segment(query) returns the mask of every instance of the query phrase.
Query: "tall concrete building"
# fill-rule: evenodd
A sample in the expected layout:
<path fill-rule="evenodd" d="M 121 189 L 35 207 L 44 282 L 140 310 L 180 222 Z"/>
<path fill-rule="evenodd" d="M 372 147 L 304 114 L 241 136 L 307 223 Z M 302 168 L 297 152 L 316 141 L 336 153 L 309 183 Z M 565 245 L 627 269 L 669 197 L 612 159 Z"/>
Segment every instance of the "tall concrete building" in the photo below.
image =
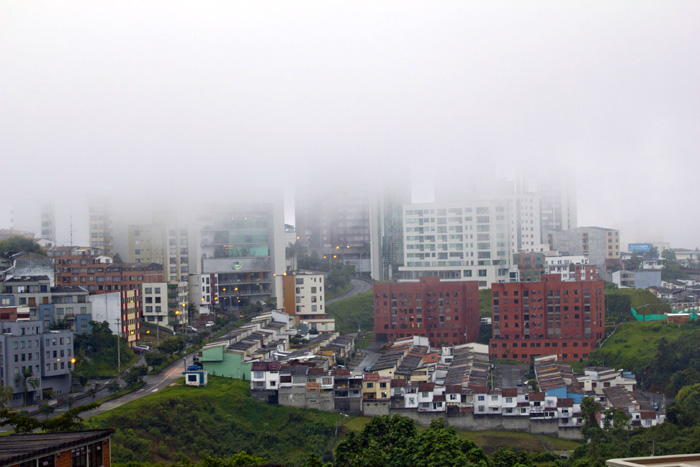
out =
<path fill-rule="evenodd" d="M 310 254 L 314 253 L 321 258 L 325 257 L 330 263 L 335 261 L 354 266 L 357 272 L 370 273 L 371 242 L 370 227 L 370 190 L 361 184 L 344 185 L 340 184 L 332 186 L 315 185 L 298 191 L 295 198 L 296 233 L 301 243 L 307 246 Z"/>
<path fill-rule="evenodd" d="M 477 200 L 451 203 L 432 203 L 405 205 L 403 209 L 404 241 L 404 266 L 399 268 L 402 281 L 415 281 L 424 276 L 439 276 L 442 280 L 453 281 L 469 280 L 478 281 L 479 288 L 489 288 L 493 282 L 507 281 L 512 258 L 510 215 L 510 202 L 501 200 Z"/>
<path fill-rule="evenodd" d="M 212 206 L 202 211 L 198 221 L 200 225 L 195 235 L 190 237 L 190 246 L 197 253 L 190 256 L 190 300 L 199 304 L 203 312 L 208 312 L 211 305 L 228 309 L 275 298 L 278 305 L 282 305 L 282 278 L 285 272 L 285 257 L 283 205 L 281 201 L 273 203 L 255 203 Z M 208 286 L 211 293 L 204 293 Z"/>
<path fill-rule="evenodd" d="M 371 273 L 372 279 L 380 281 L 392 280 L 398 277 L 398 268 L 404 264 L 403 205 L 411 203 L 411 192 L 409 182 L 392 184 L 385 187 L 375 189 L 371 191 L 369 216 L 370 222 Z"/>
<path fill-rule="evenodd" d="M 583 255 L 588 257 L 588 262 L 592 265 L 596 266 L 599 274 L 604 275 L 606 268 L 606 260 L 620 260 L 620 235 L 618 230 L 598 227 L 580 227 L 561 231 L 553 231 L 549 232 L 549 245 L 552 250 L 556 250 L 565 255 Z"/>
<path fill-rule="evenodd" d="M 105 198 L 95 199 L 90 201 L 88 212 L 89 220 L 89 228 L 90 246 L 94 248 L 99 248 L 103 250 L 105 255 L 112 255 L 114 250 L 114 228 L 110 201 Z"/>
<path fill-rule="evenodd" d="M 53 203 L 43 203 L 41 207 L 40 221 L 41 223 L 41 231 L 40 238 L 46 240 L 53 242 L 55 245 L 56 239 L 56 230 L 55 209 Z"/>
<path fill-rule="evenodd" d="M 577 207 L 575 187 L 573 180 L 560 177 L 538 181 L 536 190 L 540 197 L 541 207 L 541 222 L 543 234 L 542 242 L 546 244 L 545 231 L 569 230 L 577 227 Z"/>
<path fill-rule="evenodd" d="M 183 223 L 177 222 L 175 216 L 155 215 L 152 223 L 144 224 L 130 225 L 128 234 L 129 242 L 129 261 L 136 263 L 152 263 L 163 264 L 165 281 L 186 281 L 189 274 L 189 228 Z"/>

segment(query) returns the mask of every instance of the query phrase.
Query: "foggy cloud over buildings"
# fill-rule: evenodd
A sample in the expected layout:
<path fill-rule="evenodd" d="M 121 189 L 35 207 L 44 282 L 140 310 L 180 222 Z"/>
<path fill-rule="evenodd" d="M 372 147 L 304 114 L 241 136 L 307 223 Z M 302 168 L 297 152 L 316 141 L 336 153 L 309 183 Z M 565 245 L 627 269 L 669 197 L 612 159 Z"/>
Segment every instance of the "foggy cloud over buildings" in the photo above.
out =
<path fill-rule="evenodd" d="M 195 215 L 201 202 L 247 202 L 287 196 L 285 218 L 293 223 L 294 193 L 326 187 L 389 186 L 409 180 L 414 201 L 431 201 L 444 191 L 489 191 L 502 180 L 574 180 L 579 224 L 619 228 L 624 242 L 660 240 L 695 249 L 699 225 L 692 209 L 700 202 L 697 185 L 700 162 L 700 65 L 691 46 L 700 42 L 699 5 L 691 2 L 560 4 L 437 2 L 284 2 L 110 3 L 9 1 L 0 4 L 0 149 L 4 178 L 0 227 L 9 227 L 29 203 L 34 211 L 43 201 L 55 202 L 57 229 L 66 232 L 68 222 L 86 223 L 87 202 L 92 197 L 107 197 L 136 224 L 154 208 L 173 208 Z"/>

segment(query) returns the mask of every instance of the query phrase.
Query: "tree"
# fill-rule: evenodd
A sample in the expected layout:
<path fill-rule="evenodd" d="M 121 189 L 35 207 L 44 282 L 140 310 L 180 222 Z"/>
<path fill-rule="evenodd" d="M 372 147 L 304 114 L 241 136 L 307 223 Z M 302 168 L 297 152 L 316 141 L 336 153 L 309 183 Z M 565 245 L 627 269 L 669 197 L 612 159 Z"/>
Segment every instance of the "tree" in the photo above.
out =
<path fill-rule="evenodd" d="M 663 260 L 662 279 L 665 280 L 670 280 L 679 279 L 685 276 L 685 275 L 681 270 L 677 260 L 675 252 L 671 249 L 664 249 L 661 255 Z"/>
<path fill-rule="evenodd" d="M 668 417 L 670 421 L 683 427 L 694 427 L 700 425 L 700 382 L 692 385 L 686 386 L 680 389 L 673 403 L 669 408 L 668 413 Z"/>
<path fill-rule="evenodd" d="M 43 415 L 46 419 L 50 415 L 55 411 L 55 408 L 47 403 L 44 403 L 39 406 L 39 413 Z"/>
<path fill-rule="evenodd" d="M 74 397 L 70 396 L 69 395 L 66 399 L 66 407 L 70 410 L 73 406 L 75 403 L 75 401 Z"/>
<path fill-rule="evenodd" d="M 431 421 L 429 428 L 420 434 L 412 447 L 412 452 L 410 458 L 412 466 L 421 467 L 478 466 L 488 466 L 488 458 L 481 449 L 472 442 L 459 438 L 454 427 L 446 425 L 442 418 Z M 509 467 L 514 464 L 500 464 L 504 467 Z"/>
<path fill-rule="evenodd" d="M 597 418 L 597 414 L 601 412 L 602 408 L 601 404 L 597 402 L 594 398 L 590 397 L 584 397 L 581 404 L 582 432 L 585 434 L 588 429 L 595 427 L 599 428 L 599 426 Z"/>
<path fill-rule="evenodd" d="M 106 386 L 107 390 L 112 394 L 114 394 L 118 393 L 121 389 L 119 382 L 115 379 L 109 382 Z"/>
<path fill-rule="evenodd" d="M 123 261 L 120 256 L 119 253 L 116 253 L 113 258 L 113 263 L 119 264 L 124 262 Z"/>
<path fill-rule="evenodd" d="M 35 253 L 40 254 L 45 256 L 46 254 L 34 240 L 18 236 L 14 236 L 0 242 L 0 252 L 6 252 L 10 254 L 13 254 L 21 252 Z"/>
<path fill-rule="evenodd" d="M 12 388 L 8 386 L 0 385 L 0 408 L 6 408 L 13 397 L 14 392 Z"/>
<path fill-rule="evenodd" d="M 132 367 L 124 373 L 123 378 L 128 387 L 134 386 L 138 382 L 142 380 L 143 376 L 147 375 L 148 369 L 145 365 L 141 365 Z"/>

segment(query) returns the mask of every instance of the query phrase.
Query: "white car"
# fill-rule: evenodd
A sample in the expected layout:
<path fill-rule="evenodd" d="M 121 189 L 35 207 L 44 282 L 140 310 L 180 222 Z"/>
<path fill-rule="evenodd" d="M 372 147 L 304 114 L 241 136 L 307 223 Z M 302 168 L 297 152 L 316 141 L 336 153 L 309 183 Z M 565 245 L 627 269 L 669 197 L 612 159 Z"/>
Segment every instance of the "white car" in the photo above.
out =
<path fill-rule="evenodd" d="M 207 327 L 213 327 L 215 323 L 213 321 L 209 321 L 204 325 Z"/>

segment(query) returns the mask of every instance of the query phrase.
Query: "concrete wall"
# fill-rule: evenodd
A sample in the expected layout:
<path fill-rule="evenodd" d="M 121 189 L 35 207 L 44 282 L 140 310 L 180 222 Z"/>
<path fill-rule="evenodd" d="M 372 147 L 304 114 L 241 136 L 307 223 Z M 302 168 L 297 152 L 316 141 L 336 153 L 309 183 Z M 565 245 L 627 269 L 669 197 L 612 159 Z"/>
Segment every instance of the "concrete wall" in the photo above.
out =
<path fill-rule="evenodd" d="M 389 415 L 394 412 L 390 408 L 390 401 L 370 401 L 372 402 L 363 401 L 362 405 L 363 415 L 366 416 L 378 416 Z"/>
<path fill-rule="evenodd" d="M 475 415 L 471 413 L 460 413 L 452 416 L 442 412 L 433 413 L 427 412 L 419 412 L 414 409 L 391 409 L 388 413 L 402 415 L 410 418 L 420 425 L 429 426 L 430 422 L 437 418 L 445 418 L 447 423 L 458 429 L 474 431 L 488 431 L 492 430 L 503 431 L 519 431 L 556 437 L 564 439 L 577 440 L 582 439 L 580 429 L 576 427 L 568 428 L 560 428 L 558 419 L 531 419 L 527 416 Z M 376 414 L 365 411 L 364 415 L 368 416 L 385 414 Z M 371 412 L 377 409 L 370 406 Z"/>
<path fill-rule="evenodd" d="M 92 316 L 94 321 L 99 322 L 107 321 L 113 334 L 119 334 L 121 331 L 117 325 L 116 320 L 121 317 L 121 299 L 120 292 L 115 292 L 97 295 L 90 295 L 89 300 L 92 305 Z"/>
<path fill-rule="evenodd" d="M 279 391 L 278 401 L 279 405 L 308 409 L 315 409 L 329 412 L 334 410 L 335 406 L 333 391 L 307 392 L 305 387 L 293 387 L 291 388 L 280 388 Z"/>

